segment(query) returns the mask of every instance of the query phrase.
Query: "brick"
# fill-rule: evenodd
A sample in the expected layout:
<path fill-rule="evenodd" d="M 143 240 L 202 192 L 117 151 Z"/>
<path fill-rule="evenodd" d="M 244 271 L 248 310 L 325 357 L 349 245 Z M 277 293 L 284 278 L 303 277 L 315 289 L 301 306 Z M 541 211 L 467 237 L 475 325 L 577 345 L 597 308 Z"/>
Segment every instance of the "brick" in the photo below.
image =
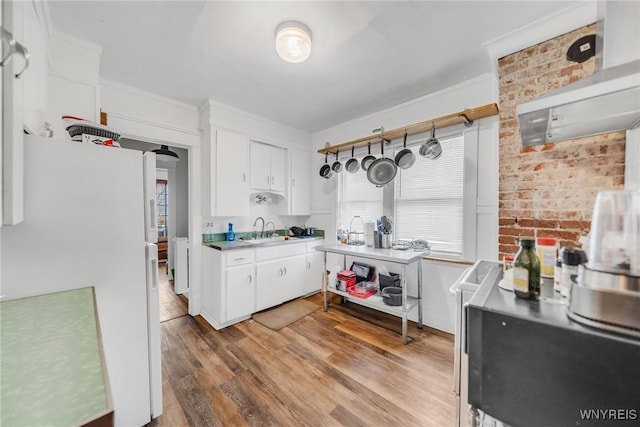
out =
<path fill-rule="evenodd" d="M 516 218 L 501 218 L 503 217 L 499 218 L 499 224 L 500 226 L 511 225 L 515 225 L 516 223 Z"/>

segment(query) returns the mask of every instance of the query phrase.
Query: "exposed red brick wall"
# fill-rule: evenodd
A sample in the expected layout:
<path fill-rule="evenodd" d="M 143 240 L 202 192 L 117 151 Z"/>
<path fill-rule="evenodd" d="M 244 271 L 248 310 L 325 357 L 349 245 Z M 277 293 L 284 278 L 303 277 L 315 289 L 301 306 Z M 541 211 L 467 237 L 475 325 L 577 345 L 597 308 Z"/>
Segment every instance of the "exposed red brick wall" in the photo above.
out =
<path fill-rule="evenodd" d="M 557 237 L 561 246 L 581 247 L 577 239 L 589 230 L 591 217 L 597 191 L 623 188 L 624 182 L 625 133 L 617 133 L 532 147 L 523 148 L 517 122 L 516 105 L 520 103 L 591 75 L 595 69 L 595 58 L 590 59 L 581 64 L 571 62 L 566 59 L 566 50 L 576 40 L 584 35 L 595 33 L 595 23 L 504 57 L 498 60 L 500 112 L 499 141 L 499 256 L 516 253 L 518 249 L 518 236 Z"/>

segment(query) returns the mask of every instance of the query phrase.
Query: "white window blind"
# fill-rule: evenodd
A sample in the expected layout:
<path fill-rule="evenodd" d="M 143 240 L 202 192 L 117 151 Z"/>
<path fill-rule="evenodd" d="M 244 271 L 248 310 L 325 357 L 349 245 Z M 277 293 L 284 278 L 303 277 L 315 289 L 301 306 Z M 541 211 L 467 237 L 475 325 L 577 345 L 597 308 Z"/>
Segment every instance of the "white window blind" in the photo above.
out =
<path fill-rule="evenodd" d="M 436 160 L 430 160 L 419 156 L 419 145 L 412 148 L 416 156 L 416 162 L 411 168 L 399 171 L 396 181 L 395 194 L 395 231 L 394 239 L 402 238 L 423 239 L 429 242 L 433 251 L 462 255 L 463 221 L 463 168 L 464 164 L 463 135 L 457 135 L 453 137 L 439 139 L 442 146 L 442 156 Z"/>
<path fill-rule="evenodd" d="M 374 222 L 383 215 L 383 193 L 382 188 L 378 188 L 367 180 L 366 172 L 361 169 L 355 173 L 350 173 L 343 169 L 340 175 L 340 180 L 338 210 L 338 224 L 348 229 L 354 216 L 358 215 L 362 218 L 363 222 Z M 362 158 L 358 158 L 359 163 Z"/>

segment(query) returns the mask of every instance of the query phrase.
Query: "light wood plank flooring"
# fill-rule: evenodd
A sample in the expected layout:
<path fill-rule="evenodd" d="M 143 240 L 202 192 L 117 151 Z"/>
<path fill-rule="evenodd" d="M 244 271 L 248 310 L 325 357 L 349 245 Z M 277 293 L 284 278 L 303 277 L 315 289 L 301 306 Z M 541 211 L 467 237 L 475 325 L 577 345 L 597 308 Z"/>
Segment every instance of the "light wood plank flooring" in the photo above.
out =
<path fill-rule="evenodd" d="M 174 291 L 173 282 L 169 280 L 165 265 L 159 265 L 158 270 L 159 299 L 160 301 L 160 322 L 162 322 L 186 315 L 188 314 L 188 302 L 187 298 L 181 295 L 176 295 Z"/>
<path fill-rule="evenodd" d="M 216 332 L 202 317 L 183 316 L 161 323 L 164 408 L 164 414 L 151 422 L 150 426 L 395 426 L 453 426 L 455 399 L 453 392 L 453 336 L 427 328 L 420 330 L 413 325 L 409 328 L 410 344 L 401 345 L 399 319 L 351 304 L 340 305 L 337 298 L 327 313 L 320 309 L 276 333 L 251 319 Z M 321 306 L 321 298 L 317 295 L 308 299 Z"/>

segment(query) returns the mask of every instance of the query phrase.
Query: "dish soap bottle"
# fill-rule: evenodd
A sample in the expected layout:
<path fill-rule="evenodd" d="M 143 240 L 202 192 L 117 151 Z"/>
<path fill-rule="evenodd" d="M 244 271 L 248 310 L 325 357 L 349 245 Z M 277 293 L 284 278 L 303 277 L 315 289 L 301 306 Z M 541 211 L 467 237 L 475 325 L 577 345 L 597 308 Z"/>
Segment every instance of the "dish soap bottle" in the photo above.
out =
<path fill-rule="evenodd" d="M 235 233 L 233 230 L 233 225 L 234 224 L 230 223 L 228 225 L 228 230 L 226 234 L 226 240 L 229 241 L 234 241 L 235 239 Z"/>
<path fill-rule="evenodd" d="M 535 239 L 531 238 L 522 238 L 520 241 L 520 248 L 514 260 L 513 277 L 513 284 L 514 292 L 518 297 L 528 299 L 539 299 L 541 287 L 540 284 L 540 262 L 535 249 Z"/>

